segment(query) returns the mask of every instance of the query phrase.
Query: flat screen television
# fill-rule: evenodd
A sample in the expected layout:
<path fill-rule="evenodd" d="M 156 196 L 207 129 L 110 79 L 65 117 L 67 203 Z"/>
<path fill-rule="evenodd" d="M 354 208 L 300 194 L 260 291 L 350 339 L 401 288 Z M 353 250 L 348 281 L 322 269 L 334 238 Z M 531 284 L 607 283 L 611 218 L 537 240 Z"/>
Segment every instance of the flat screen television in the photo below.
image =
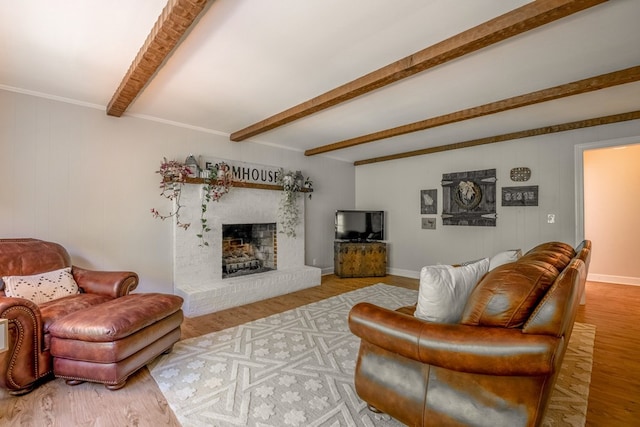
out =
<path fill-rule="evenodd" d="M 384 224 L 385 225 L 384 211 L 354 210 L 337 210 L 335 214 L 335 240 L 360 241 L 373 241 L 384 240 L 385 236 Z"/>

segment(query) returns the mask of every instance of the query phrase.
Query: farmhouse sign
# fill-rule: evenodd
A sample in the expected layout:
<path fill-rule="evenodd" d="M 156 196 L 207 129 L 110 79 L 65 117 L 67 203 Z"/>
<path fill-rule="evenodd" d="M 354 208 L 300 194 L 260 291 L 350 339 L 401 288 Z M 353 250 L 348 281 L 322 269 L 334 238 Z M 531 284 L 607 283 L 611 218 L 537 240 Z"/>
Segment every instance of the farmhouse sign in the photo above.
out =
<path fill-rule="evenodd" d="M 233 174 L 234 180 L 253 183 L 272 184 L 276 183 L 279 169 L 279 167 L 242 162 L 231 160 L 201 156 L 200 163 L 203 169 L 207 169 L 219 163 L 223 162 L 231 167 Z"/>

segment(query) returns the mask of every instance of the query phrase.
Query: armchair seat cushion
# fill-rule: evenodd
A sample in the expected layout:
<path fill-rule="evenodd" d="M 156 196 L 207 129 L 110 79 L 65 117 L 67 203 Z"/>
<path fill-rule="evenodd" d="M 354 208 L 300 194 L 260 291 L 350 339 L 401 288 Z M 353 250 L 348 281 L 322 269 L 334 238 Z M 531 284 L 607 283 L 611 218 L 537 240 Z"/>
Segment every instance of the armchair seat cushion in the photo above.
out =
<path fill-rule="evenodd" d="M 182 300 L 179 296 L 155 293 L 147 293 L 143 294 L 130 294 L 104 303 L 90 309 L 77 311 L 56 321 L 50 328 L 50 333 L 55 337 L 61 339 L 70 339 L 88 342 L 108 342 L 127 337 L 144 328 L 180 310 L 182 305 Z"/>
<path fill-rule="evenodd" d="M 65 297 L 42 304 L 39 306 L 43 322 L 43 333 L 48 333 L 50 327 L 55 321 L 75 312 L 81 311 L 94 306 L 104 303 L 113 299 L 109 296 L 94 294 L 83 293 Z"/>

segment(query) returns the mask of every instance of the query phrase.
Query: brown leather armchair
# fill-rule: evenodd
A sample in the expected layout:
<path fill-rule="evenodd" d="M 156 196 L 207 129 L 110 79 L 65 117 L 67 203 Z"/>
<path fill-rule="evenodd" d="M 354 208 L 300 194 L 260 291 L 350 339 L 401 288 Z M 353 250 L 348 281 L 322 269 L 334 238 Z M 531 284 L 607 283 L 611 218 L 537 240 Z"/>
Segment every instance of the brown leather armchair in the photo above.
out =
<path fill-rule="evenodd" d="M 570 338 L 576 313 L 584 287 L 590 256 L 590 241 L 580 246 L 578 254 L 568 245 L 553 242 L 535 247 L 518 261 L 492 270 L 479 281 L 468 300 L 461 322 L 455 324 L 433 323 L 414 317 L 411 309 L 406 307 L 393 311 L 367 303 L 360 303 L 352 308 L 349 318 L 350 331 L 362 339 L 355 372 L 356 393 L 374 410 L 383 412 L 410 426 L 536 426 L 541 424 Z M 516 290 L 530 285 L 539 286 L 543 280 L 548 287 L 539 297 L 529 298 L 527 303 L 508 304 L 516 299 Z"/>
<path fill-rule="evenodd" d="M 80 289 L 81 293 L 64 297 L 38 305 L 26 299 L 5 296 L 4 287 L 0 292 L 0 317 L 9 320 L 8 351 L 0 353 L 0 385 L 14 395 L 25 394 L 32 390 L 37 383 L 52 376 L 52 358 L 50 352 L 50 343 L 49 328 L 55 320 L 72 313 L 128 294 L 138 286 L 138 277 L 136 273 L 124 271 L 115 272 L 93 271 L 73 266 L 68 253 L 60 244 L 33 239 L 0 239 L 0 277 L 9 276 L 27 276 L 51 271 L 72 266 L 72 274 Z"/>

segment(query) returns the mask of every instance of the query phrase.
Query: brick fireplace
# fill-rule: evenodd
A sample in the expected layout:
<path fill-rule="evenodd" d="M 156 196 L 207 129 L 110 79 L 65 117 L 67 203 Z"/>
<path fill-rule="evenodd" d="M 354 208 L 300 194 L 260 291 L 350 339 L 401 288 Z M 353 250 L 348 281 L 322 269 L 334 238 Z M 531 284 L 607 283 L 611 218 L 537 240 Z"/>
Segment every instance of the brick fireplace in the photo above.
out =
<path fill-rule="evenodd" d="M 223 224 L 222 229 L 222 278 L 238 277 L 250 274 L 256 274 L 277 269 L 277 223 L 253 223 L 251 224 Z"/>
<path fill-rule="evenodd" d="M 192 317 L 214 312 L 319 285 L 321 280 L 321 269 L 304 265 L 304 220 L 296 230 L 296 239 L 278 232 L 277 216 L 281 191 L 246 188 L 234 188 L 219 201 L 210 203 L 207 212 L 207 221 L 212 231 L 206 234 L 207 246 L 203 246 L 197 236 L 200 228 L 201 196 L 201 185 L 189 184 L 183 186 L 181 198 L 181 221 L 191 223 L 190 229 L 184 230 L 174 226 L 174 293 L 184 298 L 183 309 L 186 315 Z M 239 251 L 232 268 L 224 264 L 224 252 L 232 247 L 250 252 L 241 261 Z M 266 249 L 267 254 L 256 254 L 261 248 L 248 249 L 250 245 L 265 246 L 266 238 L 271 232 L 274 249 Z M 257 271 L 256 262 L 260 257 L 268 267 L 259 271 L 251 272 L 253 266 Z M 225 242 L 225 228 L 228 232 L 235 229 L 236 237 Z M 250 228 L 257 224 L 256 237 L 248 237 Z M 235 274 L 240 266 L 249 270 L 250 274 Z M 299 201 L 302 218 L 304 216 L 304 199 L 300 197 Z M 231 275 L 228 270 L 235 270 Z"/>

